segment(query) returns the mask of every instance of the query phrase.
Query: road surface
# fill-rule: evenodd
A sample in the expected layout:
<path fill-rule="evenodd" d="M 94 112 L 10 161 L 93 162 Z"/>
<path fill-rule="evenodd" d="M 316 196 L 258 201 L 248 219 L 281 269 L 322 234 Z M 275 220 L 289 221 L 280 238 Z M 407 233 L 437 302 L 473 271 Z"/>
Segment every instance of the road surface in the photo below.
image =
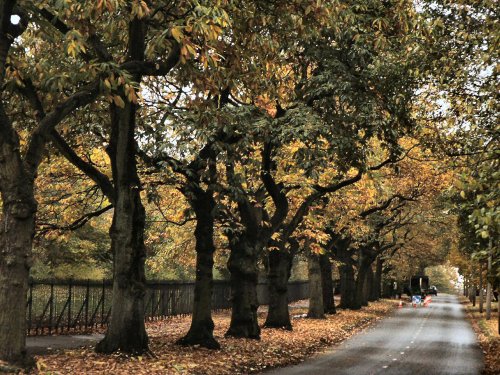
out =
<path fill-rule="evenodd" d="M 93 334 L 89 335 L 70 335 L 48 336 L 41 336 L 27 337 L 26 341 L 28 353 L 32 355 L 37 355 L 50 353 L 55 350 L 64 349 L 71 349 L 85 346 L 94 345 L 102 339 L 105 336 L 101 334 Z"/>
<path fill-rule="evenodd" d="M 381 374 L 387 375 L 418 374 L 432 375 L 445 374 L 465 374 L 469 375 L 480 374 L 483 366 L 483 357 L 470 324 L 466 321 L 464 309 L 455 295 L 440 295 L 434 298 L 429 307 L 420 307 L 414 308 L 408 305 L 374 326 L 344 342 L 335 348 L 299 365 L 266 372 L 265 375 L 334 375 L 339 374 L 358 375 Z"/>

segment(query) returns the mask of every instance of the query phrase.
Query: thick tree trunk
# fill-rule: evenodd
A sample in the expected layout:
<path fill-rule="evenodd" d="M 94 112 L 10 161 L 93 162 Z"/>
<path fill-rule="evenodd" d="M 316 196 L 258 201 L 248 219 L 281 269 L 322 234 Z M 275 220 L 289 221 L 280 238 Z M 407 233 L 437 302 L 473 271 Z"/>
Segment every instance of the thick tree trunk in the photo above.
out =
<path fill-rule="evenodd" d="M 366 281 L 366 268 L 362 267 L 361 266 L 358 270 L 357 276 L 355 282 L 355 294 L 352 306 L 350 308 L 355 310 L 359 309 L 363 306 L 364 296 L 364 289 Z"/>
<path fill-rule="evenodd" d="M 30 360 L 26 354 L 25 336 L 26 332 L 26 297 L 28 286 L 29 271 L 31 264 L 31 254 L 34 231 L 36 204 L 32 194 L 33 190 L 31 183 L 26 185 L 16 179 L 6 182 L 5 173 L 8 168 L 9 161 L 2 159 L 4 152 L 0 156 L 0 175 L 2 187 L 8 184 L 10 189 L 2 189 L 2 217 L 0 221 L 0 350 L 0 360 L 16 365 L 23 366 L 30 364 Z"/>
<path fill-rule="evenodd" d="M 282 248 L 282 249 L 269 252 L 268 257 L 268 270 L 269 306 L 268 314 L 264 326 L 270 328 L 282 328 L 290 330 L 292 329 L 288 306 L 288 281 L 291 274 L 292 256 L 287 250 Z"/>
<path fill-rule="evenodd" d="M 334 298 L 334 287 L 332 277 L 333 276 L 332 267 L 329 256 L 326 254 L 320 254 L 320 260 L 321 276 L 322 284 L 323 300 L 324 312 L 327 314 L 335 314 L 336 310 Z"/>
<path fill-rule="evenodd" d="M 373 301 L 378 300 L 382 295 L 382 280 L 383 264 L 383 260 L 379 257 L 377 257 L 375 269 L 374 281 L 371 290 L 371 299 L 369 300 Z"/>
<path fill-rule="evenodd" d="M 213 211 L 216 204 L 212 194 L 198 191 L 196 198 L 191 201 L 193 207 L 196 214 L 197 222 L 195 231 L 196 245 L 196 274 L 193 311 L 191 326 L 187 334 L 177 342 L 182 345 L 199 345 L 211 349 L 219 349 L 220 346 L 213 336 L 214 324 L 211 313 L 212 307 L 214 253 L 215 249 L 213 234 L 214 234 L 214 222 Z"/>
<path fill-rule="evenodd" d="M 310 254 L 308 257 L 308 266 L 309 288 L 309 301 L 308 318 L 323 319 L 325 318 L 324 313 L 323 297 L 322 284 L 320 262 L 318 254 Z"/>
<path fill-rule="evenodd" d="M 130 353 L 141 353 L 148 350 L 148 337 L 145 329 L 144 300 L 146 285 L 144 265 L 146 255 L 144 242 L 145 212 L 140 195 L 140 182 L 137 172 L 135 156 L 135 127 L 136 105 L 129 103 L 125 97 L 126 106 L 122 110 L 112 106 L 112 131 L 108 151 L 112 164 L 113 179 L 115 186 L 115 203 L 113 220 L 110 232 L 112 252 L 114 257 L 113 291 L 110 323 L 104 339 L 96 347 L 97 352 L 109 353 L 119 350 Z"/>
<path fill-rule="evenodd" d="M 259 247 L 257 239 L 249 237 L 245 232 L 231 242 L 231 253 L 228 262 L 228 268 L 231 274 L 232 309 L 230 326 L 225 336 L 245 338 L 260 339 L 260 328 L 258 324 L 257 315 L 258 304 L 257 293 L 258 269 L 257 264 Z"/>
<path fill-rule="evenodd" d="M 359 309 L 363 306 L 367 306 L 366 295 L 366 288 L 370 263 L 363 259 L 360 263 L 355 283 L 355 295 L 353 303 L 351 309 Z"/>
<path fill-rule="evenodd" d="M 24 367 L 33 363 L 26 353 L 26 297 L 30 267 L 35 218 L 37 206 L 34 196 L 34 181 L 36 165 L 27 165 L 22 159 L 20 141 L 4 108 L 3 101 L 0 101 L 0 188 L 2 212 L 0 219 L 0 360 L 16 366 Z M 9 101 L 10 95 L 3 96 L 4 81 L 10 48 L 15 39 L 25 30 L 27 23 L 21 22 L 16 26 L 9 21 L 13 11 L 16 1 L 0 1 L 0 96 Z M 4 366 L 0 366 L 0 372 L 8 369 Z"/>
<path fill-rule="evenodd" d="M 144 271 L 145 251 L 143 236 L 145 221 L 145 212 L 140 200 L 139 190 L 131 188 L 127 191 L 122 191 L 118 188 L 116 203 L 111 231 L 112 247 L 114 258 L 113 291 L 110 323 L 104 339 L 96 347 L 97 352 L 109 353 L 119 350 L 129 353 L 141 353 L 148 350 L 148 337 L 145 329 L 144 302 L 146 283 Z"/>
<path fill-rule="evenodd" d="M 376 301 L 378 298 L 378 289 L 376 285 L 376 275 L 373 271 L 372 267 L 369 267 L 367 277 L 366 285 L 367 293 L 367 301 L 370 302 Z"/>
<path fill-rule="evenodd" d="M 341 286 L 340 290 L 341 296 L 341 301 L 340 306 L 345 309 L 349 309 L 354 306 L 355 290 L 355 284 L 354 270 L 352 264 L 344 264 L 339 267 L 340 271 L 341 281 Z"/>

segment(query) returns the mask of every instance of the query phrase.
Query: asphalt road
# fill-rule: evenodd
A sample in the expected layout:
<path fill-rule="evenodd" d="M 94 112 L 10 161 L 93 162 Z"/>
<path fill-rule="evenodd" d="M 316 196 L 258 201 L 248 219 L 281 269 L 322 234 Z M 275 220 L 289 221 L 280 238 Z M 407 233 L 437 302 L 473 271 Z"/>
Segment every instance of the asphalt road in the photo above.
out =
<path fill-rule="evenodd" d="M 266 372 L 265 375 L 323 375 L 346 374 L 350 375 L 389 374 L 393 375 L 414 374 L 436 375 L 441 374 L 480 374 L 483 366 L 483 357 L 470 324 L 466 319 L 463 307 L 456 296 L 448 295 L 435 296 L 429 307 L 420 307 L 414 308 L 408 305 L 374 326 L 344 342 L 331 350 L 299 365 Z"/>

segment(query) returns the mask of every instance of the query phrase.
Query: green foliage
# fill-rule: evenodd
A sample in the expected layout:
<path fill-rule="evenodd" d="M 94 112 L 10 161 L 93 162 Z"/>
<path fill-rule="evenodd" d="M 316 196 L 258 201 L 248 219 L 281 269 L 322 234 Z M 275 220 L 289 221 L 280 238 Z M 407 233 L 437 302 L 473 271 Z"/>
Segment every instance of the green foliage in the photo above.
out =
<path fill-rule="evenodd" d="M 448 264 L 444 264 L 426 268 L 425 273 L 429 278 L 430 284 L 437 286 L 438 292 L 447 293 L 456 293 L 456 286 L 458 282 L 458 276 L 457 269 Z"/>

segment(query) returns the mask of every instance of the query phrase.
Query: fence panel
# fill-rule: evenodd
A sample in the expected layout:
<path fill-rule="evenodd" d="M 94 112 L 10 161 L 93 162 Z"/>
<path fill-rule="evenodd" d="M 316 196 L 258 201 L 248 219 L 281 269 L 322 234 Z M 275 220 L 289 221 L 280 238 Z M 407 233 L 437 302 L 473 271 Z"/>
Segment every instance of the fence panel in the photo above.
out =
<path fill-rule="evenodd" d="M 112 280 L 95 281 L 67 280 L 30 280 L 27 304 L 27 319 L 28 335 L 48 334 L 86 330 L 99 326 L 103 326 L 108 323 L 111 311 Z M 193 310 L 194 292 L 194 282 L 172 281 L 148 281 L 145 296 L 145 316 L 147 320 L 161 319 L 173 316 L 191 314 Z M 229 281 L 215 281 L 212 298 L 212 308 L 217 311 L 231 308 L 231 289 Z M 308 281 L 303 281 L 289 283 L 289 302 L 308 298 Z M 268 289 L 266 283 L 258 283 L 257 288 L 259 303 L 263 305 L 268 304 Z"/>

